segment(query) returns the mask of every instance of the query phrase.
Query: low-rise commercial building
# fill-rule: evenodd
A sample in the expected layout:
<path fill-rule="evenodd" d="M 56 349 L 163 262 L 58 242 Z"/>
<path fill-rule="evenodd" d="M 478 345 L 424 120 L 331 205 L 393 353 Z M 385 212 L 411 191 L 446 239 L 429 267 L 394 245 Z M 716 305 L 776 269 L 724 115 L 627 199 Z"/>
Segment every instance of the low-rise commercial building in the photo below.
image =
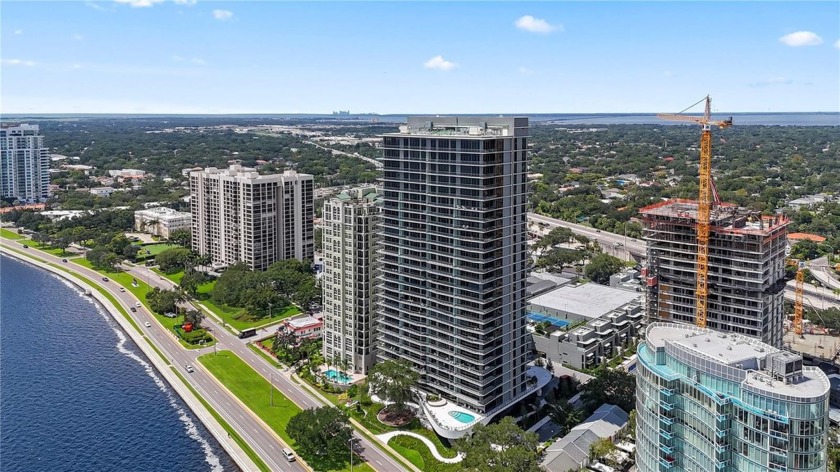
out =
<path fill-rule="evenodd" d="M 314 339 L 322 337 L 323 319 L 310 316 L 303 316 L 287 320 L 283 324 L 283 328 L 288 332 L 294 334 L 297 340 L 300 341 L 304 339 Z"/>
<path fill-rule="evenodd" d="M 171 237 L 171 233 L 177 230 L 184 229 L 189 230 L 191 227 L 191 221 L 192 217 L 191 213 L 178 211 L 167 207 L 154 207 L 135 212 L 135 231 L 147 232 L 153 235 L 168 239 Z"/>
<path fill-rule="evenodd" d="M 89 189 L 89 193 L 90 193 L 98 197 L 108 197 L 116 191 L 116 189 L 112 187 L 97 187 Z"/>

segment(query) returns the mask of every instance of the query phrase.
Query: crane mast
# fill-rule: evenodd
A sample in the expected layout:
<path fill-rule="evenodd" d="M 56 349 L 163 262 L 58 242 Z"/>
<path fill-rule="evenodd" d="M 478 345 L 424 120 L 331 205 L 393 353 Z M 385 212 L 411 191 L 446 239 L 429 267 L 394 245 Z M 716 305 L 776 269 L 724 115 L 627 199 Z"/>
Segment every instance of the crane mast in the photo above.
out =
<path fill-rule="evenodd" d="M 712 158 L 711 145 L 711 125 L 718 125 L 721 129 L 732 125 L 732 119 L 721 121 L 714 121 L 710 119 L 711 109 L 711 97 L 705 96 L 705 108 L 703 117 L 697 117 L 678 114 L 657 114 L 659 118 L 668 120 L 693 122 L 701 124 L 702 130 L 700 145 L 698 213 L 696 226 L 697 238 L 697 272 L 695 297 L 696 307 L 696 317 L 695 322 L 697 326 L 705 328 L 707 319 L 708 285 L 708 268 L 710 225 L 712 203 L 711 163 Z"/>
<path fill-rule="evenodd" d="M 795 334 L 801 337 L 803 334 L 803 313 L 804 291 L 804 271 L 805 265 L 803 262 L 796 260 L 791 260 L 792 265 L 797 265 L 797 270 L 795 279 L 796 281 L 795 300 L 794 309 L 794 319 L 793 326 Z"/>

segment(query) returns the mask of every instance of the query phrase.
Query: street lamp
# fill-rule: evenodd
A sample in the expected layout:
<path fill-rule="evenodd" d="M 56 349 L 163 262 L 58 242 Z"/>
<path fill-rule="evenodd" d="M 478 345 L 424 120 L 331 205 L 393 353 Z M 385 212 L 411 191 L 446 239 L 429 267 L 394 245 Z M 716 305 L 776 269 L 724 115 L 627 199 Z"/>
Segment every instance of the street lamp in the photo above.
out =
<path fill-rule="evenodd" d="M 350 472 L 352 472 L 353 468 L 353 443 L 354 437 L 353 439 L 352 434 L 351 432 L 351 436 L 348 440 L 349 447 L 350 461 Z"/>

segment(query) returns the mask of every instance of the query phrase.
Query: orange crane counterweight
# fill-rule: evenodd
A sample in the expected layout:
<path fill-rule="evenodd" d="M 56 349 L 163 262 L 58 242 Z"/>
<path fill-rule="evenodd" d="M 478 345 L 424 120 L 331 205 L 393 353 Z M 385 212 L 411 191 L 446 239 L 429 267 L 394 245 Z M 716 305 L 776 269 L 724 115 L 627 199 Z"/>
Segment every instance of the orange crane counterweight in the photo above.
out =
<path fill-rule="evenodd" d="M 708 258 L 712 201 L 711 166 L 711 126 L 728 127 L 732 125 L 732 118 L 721 121 L 711 120 L 711 98 L 707 96 L 699 102 L 705 101 L 705 111 L 703 117 L 689 116 L 678 114 L 658 114 L 657 117 L 665 120 L 694 122 L 702 126 L 699 173 L 699 192 L 697 226 L 697 240 L 698 244 L 697 255 L 696 305 L 696 325 L 705 328 L 707 316 L 708 282 Z"/>

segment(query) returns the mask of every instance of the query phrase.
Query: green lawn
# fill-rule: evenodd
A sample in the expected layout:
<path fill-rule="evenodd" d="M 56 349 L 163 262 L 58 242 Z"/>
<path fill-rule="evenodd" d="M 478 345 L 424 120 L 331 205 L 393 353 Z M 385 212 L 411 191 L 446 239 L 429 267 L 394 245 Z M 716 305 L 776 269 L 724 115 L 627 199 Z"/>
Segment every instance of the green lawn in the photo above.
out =
<path fill-rule="evenodd" d="M 153 244 L 141 246 L 138 252 L 138 258 L 152 258 L 167 249 L 183 247 L 175 244 L 162 244 Z"/>
<path fill-rule="evenodd" d="M 430 440 L 436 447 L 438 451 L 443 457 L 452 458 L 456 457 L 457 453 L 453 448 L 445 444 L 435 432 L 421 426 L 419 420 L 415 419 L 405 426 L 397 428 L 386 425 L 378 420 L 377 415 L 384 405 L 375 403 L 366 407 L 362 407 L 362 413 L 355 407 L 347 410 L 350 416 L 355 419 L 373 433 L 378 434 L 399 430 L 412 432 L 423 436 Z M 442 464 L 433 457 L 429 454 L 429 458 L 436 463 Z M 406 459 L 411 460 L 409 456 L 405 456 Z M 328 393 L 324 395 L 329 398 Z M 423 444 L 418 441 L 418 444 Z"/>
<path fill-rule="evenodd" d="M 461 463 L 450 464 L 441 462 L 435 459 L 425 444 L 416 438 L 405 436 L 398 436 L 388 440 L 388 445 L 392 447 L 418 468 L 425 472 L 455 472 L 460 471 L 463 467 Z"/>
<path fill-rule="evenodd" d="M 155 266 L 152 271 L 164 277 L 177 284 L 179 284 L 184 274 L 183 270 L 170 274 L 165 273 Z"/>
<path fill-rule="evenodd" d="M 15 240 L 24 238 L 22 236 L 10 230 L 4 228 L 0 228 L 0 235 L 4 238 Z"/>
<path fill-rule="evenodd" d="M 291 418 L 302 410 L 278 390 L 273 388 L 273 405 L 270 404 L 271 397 L 269 383 L 236 355 L 229 351 L 224 350 L 214 354 L 201 355 L 197 360 L 207 369 L 254 413 L 258 416 L 289 445 L 294 448 L 295 443 L 284 430 Z M 325 471 L 339 471 L 350 470 L 345 458 L 324 458 L 302 457 L 314 470 Z M 373 472 L 367 464 L 353 466 L 353 471 L 366 472 Z"/>
<path fill-rule="evenodd" d="M 271 318 L 253 318 L 244 308 L 218 304 L 213 301 L 210 294 L 215 286 L 216 280 L 213 280 L 198 287 L 196 298 L 211 312 L 221 319 L 228 325 L 240 331 L 247 328 L 261 327 L 279 322 L 284 319 L 302 312 L 293 305 L 288 306 L 282 309 L 273 310 Z M 175 283 L 179 284 L 184 272 L 180 271 L 170 274 L 166 274 L 156 267 L 153 271 Z"/>
<path fill-rule="evenodd" d="M 150 308 L 146 299 L 146 294 L 152 289 L 141 279 L 137 279 L 129 273 L 123 272 L 113 272 L 98 270 L 96 271 L 109 279 L 109 282 L 99 281 L 97 283 L 116 283 L 135 295 L 140 301 L 155 317 L 166 329 L 174 331 L 174 326 L 179 325 L 183 322 L 183 317 L 179 316 L 171 318 L 155 313 Z M 212 342 L 202 345 L 191 345 L 179 338 L 178 339 L 181 345 L 188 349 L 198 349 L 211 346 L 215 343 L 215 338 Z M 93 269 L 92 264 L 84 258 L 72 259 L 72 262 L 88 268 Z M 132 283 L 136 281 L 136 286 Z"/>
<path fill-rule="evenodd" d="M 284 319 L 302 312 L 294 305 L 274 310 L 271 317 L 254 318 L 243 308 L 217 304 L 210 298 L 209 293 L 216 282 L 214 281 L 203 285 L 199 288 L 197 297 L 206 308 L 222 319 L 228 325 L 240 331 L 247 328 L 261 327 L 279 322 Z"/>

